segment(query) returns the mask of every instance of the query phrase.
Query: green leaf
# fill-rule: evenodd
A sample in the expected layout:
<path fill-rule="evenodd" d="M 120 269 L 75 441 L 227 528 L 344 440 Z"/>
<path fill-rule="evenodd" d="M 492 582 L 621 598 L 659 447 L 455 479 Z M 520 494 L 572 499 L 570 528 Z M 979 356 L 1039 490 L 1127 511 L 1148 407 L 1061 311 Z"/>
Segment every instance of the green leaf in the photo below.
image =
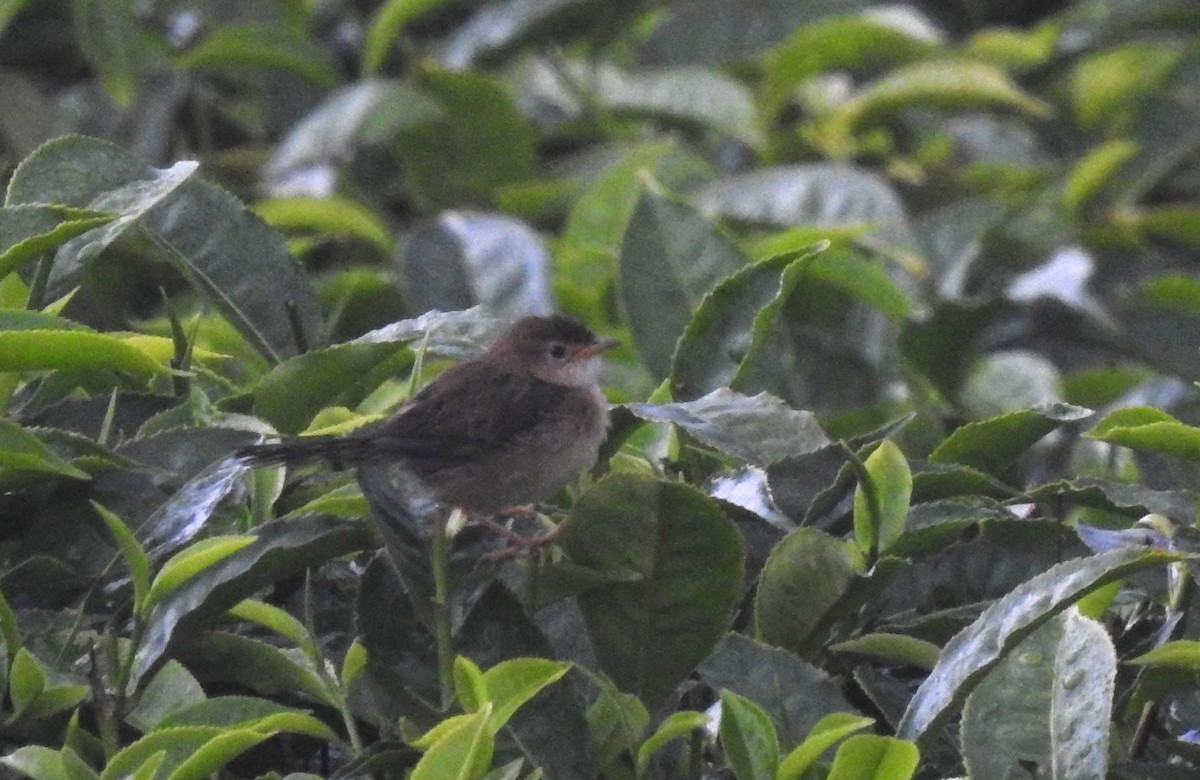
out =
<path fill-rule="evenodd" d="M 908 780 L 914 775 L 919 759 L 918 747 L 911 742 L 879 735 L 855 735 L 843 742 L 836 753 L 827 780 Z"/>
<path fill-rule="evenodd" d="M 389 49 L 408 21 L 447 4 L 447 0 L 385 0 L 376 10 L 369 24 L 362 46 L 362 72 L 367 75 L 374 75 L 379 71 L 383 64 Z"/>
<path fill-rule="evenodd" d="M 751 700 L 727 690 L 722 690 L 719 695 L 722 707 L 719 731 L 721 744 L 730 767 L 738 780 L 773 780 L 779 761 L 779 744 L 774 726 L 766 712 Z"/>
<path fill-rule="evenodd" d="M 742 268 L 719 282 L 701 301 L 685 327 L 674 352 L 670 377 L 673 396 L 677 399 L 690 400 L 725 387 L 744 387 L 749 374 L 764 355 L 764 346 L 777 328 L 782 309 L 803 277 L 812 266 L 814 256 L 828 248 L 826 242 L 814 246 L 785 253 Z"/>
<path fill-rule="evenodd" d="M 26 263 L 44 253 L 52 251 L 74 238 L 111 222 L 116 216 L 60 206 L 37 204 L 22 204 L 0 209 L 0 277 L 18 270 Z"/>
<path fill-rule="evenodd" d="M 286 522 L 270 523 L 258 527 L 256 540 L 224 557 L 173 588 L 150 610 L 142 642 L 136 652 L 131 678 L 134 683 L 158 663 L 177 634 L 195 632 L 198 626 L 211 627 L 210 621 L 236 604 L 288 576 L 325 563 L 332 558 L 375 545 L 363 524 L 317 515 L 292 518 Z M 317 698 L 324 699 L 321 685 L 304 689 Z M 239 671 L 231 660 L 221 669 L 225 674 Z M 256 683 L 255 674 L 247 674 L 242 681 L 251 687 Z M 191 633 L 188 646 L 199 645 L 198 637 Z M 187 662 L 195 667 L 195 659 Z"/>
<path fill-rule="evenodd" d="M 791 532 L 773 548 L 763 568 L 754 605 L 753 623 L 755 636 L 767 643 L 791 650 L 804 658 L 813 658 L 826 638 L 821 630 L 835 614 L 839 603 L 849 592 L 861 569 L 861 559 L 853 546 L 816 529 L 804 527 Z"/>
<path fill-rule="evenodd" d="M 853 518 L 856 542 L 863 554 L 873 558 L 887 551 L 903 533 L 913 486 L 912 474 L 903 453 L 891 440 L 885 439 L 864 462 L 865 480 L 861 480 L 854 494 Z"/>
<path fill-rule="evenodd" d="M 1192 640 L 1172 640 L 1128 661 L 1130 663 L 1146 666 L 1191 671 L 1200 671 L 1200 641 Z"/>
<path fill-rule="evenodd" d="M 831 645 L 829 649 L 837 653 L 844 653 L 867 657 L 890 665 L 903 664 L 910 665 L 919 669 L 930 670 L 935 666 L 940 650 L 937 645 L 914 637 L 884 632 L 875 632 Z"/>
<path fill-rule="evenodd" d="M 1100 145 L 1090 150 L 1075 165 L 1064 182 L 1062 198 L 1064 205 L 1070 209 L 1078 209 L 1097 197 L 1103 188 L 1111 182 L 1116 172 L 1138 152 L 1138 147 L 1135 142 L 1125 139 L 1117 139 Z"/>
<path fill-rule="evenodd" d="M 492 709 L 490 704 L 484 704 L 476 713 L 455 719 L 454 728 L 447 730 L 427 751 L 410 774 L 410 780 L 476 780 L 483 777 L 491 766 L 494 743 L 494 739 L 488 725 Z"/>
<path fill-rule="evenodd" d="M 263 696 L 278 696 L 298 691 L 331 707 L 338 707 L 337 697 L 329 690 L 327 680 L 315 669 L 310 659 L 294 651 L 290 651 L 260 640 L 228 633 L 215 631 L 192 639 L 178 651 L 178 657 L 204 678 L 216 677 L 228 683 L 240 685 Z"/>
<path fill-rule="evenodd" d="M 863 123 L 898 111 L 921 107 L 954 109 L 1007 108 L 1037 117 L 1049 116 L 1052 110 L 1050 106 L 1022 91 L 1002 70 L 986 64 L 967 60 L 943 61 L 934 60 L 921 62 L 896 69 L 866 85 L 834 111 L 828 121 L 847 132 Z"/>
<path fill-rule="evenodd" d="M 159 725 L 162 729 L 190 726 L 212 726 L 226 728 L 250 729 L 261 732 L 283 732 L 306 735 L 327 740 L 335 740 L 336 736 L 324 723 L 311 714 L 265 699 L 248 696 L 223 696 L 202 700 L 172 713 Z"/>
<path fill-rule="evenodd" d="M 636 761 L 639 777 L 644 776 L 654 753 L 675 739 L 686 739 L 696 730 L 705 727 L 708 718 L 704 713 L 693 711 L 676 711 L 667 716 L 651 736 L 646 739 L 638 749 Z"/>
<path fill-rule="evenodd" d="M 223 730 L 213 727 L 197 727 L 193 726 L 156 730 L 127 745 L 108 761 L 101 773 L 101 780 L 114 780 L 132 775 L 148 762 L 155 761 L 155 755 L 161 752 L 166 753 L 160 764 L 169 772 L 181 764 L 190 755 L 210 740 L 220 735 Z"/>
<path fill-rule="evenodd" d="M 0 591 L 0 636 L 4 644 L 6 658 L 12 658 L 20 647 L 24 646 L 19 624 L 16 616 L 2 591 Z"/>
<path fill-rule="evenodd" d="M 418 86 L 441 110 L 441 120 L 409 127 L 401 133 L 401 142 L 394 147 L 405 167 L 407 181 L 420 201 L 432 207 L 461 207 L 463 203 L 489 203 L 499 187 L 533 177 L 535 158 L 534 134 L 527 119 L 518 111 L 509 92 L 499 80 L 481 71 L 457 72 L 426 66 L 421 70 Z"/>
<path fill-rule="evenodd" d="M 1154 236 L 1177 240 L 1193 248 L 1200 247 L 1200 207 L 1190 204 L 1175 204 L 1163 206 L 1148 207 L 1122 212 L 1120 218 L 1122 223 L 1144 231 Z"/>
<path fill-rule="evenodd" d="M 159 670 L 138 692 L 135 709 L 126 716 L 127 722 L 142 733 L 148 733 L 161 725 L 164 720 L 176 712 L 204 701 L 206 697 L 203 688 L 190 671 L 177 661 L 169 660 Z"/>
<path fill-rule="evenodd" d="M 9 719 L 10 724 L 19 720 L 34 721 L 50 717 L 76 707 L 89 693 L 88 685 L 80 683 L 63 674 L 52 669 L 22 646 L 14 655 L 9 673 L 9 696 L 13 705 L 13 713 Z"/>
<path fill-rule="evenodd" d="M 360 641 L 356 640 L 349 646 L 343 659 L 340 677 L 344 689 L 348 690 L 355 682 L 358 677 L 364 670 L 368 661 L 368 652 Z"/>
<path fill-rule="evenodd" d="M 732 240 L 688 206 L 664 196 L 648 181 L 628 222 L 621 248 L 619 294 L 627 314 L 635 345 L 648 369 L 658 378 L 668 374 L 677 342 L 691 318 L 693 310 L 719 281 L 743 267 L 746 261 Z"/>
<path fill-rule="evenodd" d="M 79 371 L 105 369 L 126 372 L 143 381 L 153 374 L 168 374 L 171 370 L 141 349 L 116 336 L 80 330 L 28 330 L 12 331 L 0 331 L 0 371 Z"/>
<path fill-rule="evenodd" d="M 688 485 L 629 474 L 611 474 L 580 495 L 558 539 L 571 562 L 607 579 L 577 596 L 601 668 L 623 690 L 634 693 L 652 710 L 658 707 L 723 637 L 741 593 L 743 553 L 739 534 L 714 501 Z"/>
<path fill-rule="evenodd" d="M 742 83 L 713 69 L 692 66 L 625 71 L 606 63 L 590 64 L 578 60 L 558 63 L 556 75 L 562 86 L 573 90 L 586 90 L 593 100 L 616 113 L 655 117 L 712 129 L 742 141 L 752 147 L 760 147 L 765 143 L 755 115 L 755 107 L 751 96 Z"/>
<path fill-rule="evenodd" d="M 135 615 L 144 615 L 143 610 L 150 586 L 150 564 L 144 548 L 120 517 L 95 501 L 90 501 L 92 506 L 103 520 L 117 543 L 126 564 L 129 569 L 134 593 L 133 610 Z"/>
<path fill-rule="evenodd" d="M 0 758 L 0 763 L 21 774 L 36 780 L 70 780 L 63 764 L 63 757 L 59 751 L 40 745 L 25 745 Z"/>
<path fill-rule="evenodd" d="M 798 780 L 820 757 L 829 748 L 841 740 L 857 731 L 870 727 L 874 723 L 873 719 L 847 713 L 833 713 L 822 718 L 810 731 L 802 743 L 785 756 L 779 766 L 774 780 Z"/>
<path fill-rule="evenodd" d="M 47 685 L 46 674 L 43 670 L 41 662 L 23 647 L 18 649 L 13 656 L 9 674 L 9 696 L 13 706 L 14 716 L 20 716 L 30 707 L 43 692 Z"/>
<path fill-rule="evenodd" d="M 201 780 L 212 776 L 243 753 L 275 735 L 275 731 L 262 731 L 255 729 L 242 729 L 240 730 L 224 730 L 193 751 L 166 775 L 166 780 Z"/>
<path fill-rule="evenodd" d="M 213 27 L 210 33 L 179 57 L 179 65 L 196 69 L 238 67 L 261 68 L 277 70 L 298 76 L 320 87 L 330 88 L 337 84 L 336 68 L 322 47 L 297 29 L 284 25 L 251 24 L 239 26 L 224 24 Z"/>
<path fill-rule="evenodd" d="M 849 712 L 854 708 L 844 697 L 842 683 L 789 651 L 761 643 L 739 633 L 729 633 L 697 670 L 702 680 L 715 690 L 729 690 L 753 701 L 766 712 L 776 726 L 782 748 L 790 748 L 802 742 L 810 731 L 828 714 Z"/>
<path fill-rule="evenodd" d="M 838 71 L 858 72 L 923 59 L 938 49 L 937 44 L 902 29 L 885 24 L 864 14 L 855 16 L 832 15 L 799 27 L 783 42 L 772 48 L 763 60 L 762 111 L 769 117 L 776 117 L 792 96 L 792 90 L 806 80 L 823 72 Z"/>
<path fill-rule="evenodd" d="M 517 709 L 534 697 L 545 688 L 563 677 L 572 666 L 568 663 L 539 658 L 518 658 L 504 661 L 490 668 L 483 674 L 482 679 L 488 702 L 493 703 L 493 712 L 489 724 L 494 734 L 509 721 Z"/>
<path fill-rule="evenodd" d="M 454 691 L 459 704 L 467 714 L 476 712 L 486 703 L 491 702 L 482 670 L 470 659 L 461 655 L 454 658 L 453 673 Z"/>
<path fill-rule="evenodd" d="M 612 683 L 602 677 L 595 676 L 594 681 L 598 689 L 598 695 L 587 710 L 587 723 L 593 751 L 599 766 L 604 767 L 623 761 L 625 756 L 634 754 L 649 721 L 649 712 L 636 696 L 619 691 Z"/>
<path fill-rule="evenodd" d="M 247 599 L 232 607 L 228 612 L 229 616 L 251 622 L 285 637 L 312 659 L 320 658 L 320 653 L 313 638 L 303 623 L 281 608 L 253 599 Z"/>
<path fill-rule="evenodd" d="M 1177 560 L 1176 556 L 1159 551 L 1124 548 L 1059 564 L 1027 581 L 993 603 L 973 623 L 953 637 L 944 647 L 938 663 L 912 698 L 897 729 L 897 737 L 916 740 L 926 735 L 962 703 L 986 673 L 1036 628 L 1093 590 L 1137 571 L 1162 565 Z"/>
<path fill-rule="evenodd" d="M 1183 423 L 1162 411 L 1146 407 L 1130 407 L 1112 412 L 1104 418 L 1085 435 L 1089 437 L 1132 448 L 1146 449 L 1180 457 L 1193 461 L 1200 461 L 1200 429 Z"/>
<path fill-rule="evenodd" d="M 201 572 L 223 559 L 253 543 L 257 537 L 246 535 L 212 537 L 196 542 L 167 561 L 156 574 L 144 601 L 144 609 L 148 611 L 152 609 L 170 592 Z"/>
<path fill-rule="evenodd" d="M 0 418 L 0 470 L 27 471 L 59 475 L 82 480 L 90 480 L 90 475 L 60 458 L 38 437 L 20 425 L 5 418 Z M 0 341 L 8 334 L 0 331 Z"/>
<path fill-rule="evenodd" d="M 1052 404 L 1030 409 L 1004 413 L 992 418 L 966 424 L 958 428 L 935 448 L 928 458 L 931 463 L 958 463 L 978 469 L 986 473 L 999 476 L 1019 455 L 1047 434 L 1066 423 L 1075 422 L 1091 415 L 1091 410 L 1066 404 Z"/>
<path fill-rule="evenodd" d="M 348 198 L 333 196 L 324 198 L 302 197 L 292 197 L 261 200 L 253 204 L 252 210 L 276 229 L 286 232 L 310 232 L 325 236 L 346 236 L 360 239 L 371 243 L 384 253 L 393 252 L 395 242 L 387 225 L 370 209 Z"/>
<path fill-rule="evenodd" d="M 264 418 L 283 433 L 297 433 L 302 431 L 322 408 L 347 402 L 357 403 L 372 387 L 363 387 L 362 382 L 370 380 L 378 367 L 397 356 L 401 348 L 392 343 L 350 343 L 312 351 L 286 361 L 265 374 L 252 389 L 255 415 Z"/>
<path fill-rule="evenodd" d="M 135 227 L 139 249 L 172 265 L 270 361 L 297 352 L 298 337 L 309 346 L 318 346 L 325 340 L 319 309 L 310 285 L 289 253 L 282 238 L 226 191 L 195 178 L 196 162 L 181 162 L 164 170 L 153 169 L 122 148 L 97 139 L 68 136 L 49 141 L 22 162 L 10 181 L 6 203 L 52 203 L 116 212 L 118 219 L 66 243 L 56 254 L 55 273 L 67 285 L 89 261 Z M 291 314 L 281 301 L 290 302 Z"/>

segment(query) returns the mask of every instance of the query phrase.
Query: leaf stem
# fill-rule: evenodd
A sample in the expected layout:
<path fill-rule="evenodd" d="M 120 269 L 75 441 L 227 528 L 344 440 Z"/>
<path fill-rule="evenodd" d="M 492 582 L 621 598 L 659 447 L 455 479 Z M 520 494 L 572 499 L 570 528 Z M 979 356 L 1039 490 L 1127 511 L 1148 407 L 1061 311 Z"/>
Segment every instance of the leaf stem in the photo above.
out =
<path fill-rule="evenodd" d="M 431 556 L 431 565 L 435 590 L 433 598 L 434 614 L 434 627 L 442 708 L 447 711 L 453 702 L 453 654 L 449 583 L 449 546 L 450 542 L 448 526 L 453 516 L 452 512 L 449 516 L 440 517 L 433 525 L 433 534 Z"/>

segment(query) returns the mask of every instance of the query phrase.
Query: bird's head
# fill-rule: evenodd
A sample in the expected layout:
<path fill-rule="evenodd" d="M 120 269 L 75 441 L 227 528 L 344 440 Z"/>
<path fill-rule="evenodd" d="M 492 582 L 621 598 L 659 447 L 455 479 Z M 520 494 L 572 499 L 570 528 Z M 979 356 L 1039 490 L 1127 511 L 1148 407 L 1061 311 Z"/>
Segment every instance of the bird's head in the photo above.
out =
<path fill-rule="evenodd" d="M 527 372 L 546 382 L 576 387 L 588 387 L 596 384 L 601 366 L 600 354 L 620 344 L 616 339 L 600 338 L 580 322 L 570 317 L 558 314 L 549 316 L 528 316 L 517 321 L 487 352 L 485 358 L 502 361 Z"/>

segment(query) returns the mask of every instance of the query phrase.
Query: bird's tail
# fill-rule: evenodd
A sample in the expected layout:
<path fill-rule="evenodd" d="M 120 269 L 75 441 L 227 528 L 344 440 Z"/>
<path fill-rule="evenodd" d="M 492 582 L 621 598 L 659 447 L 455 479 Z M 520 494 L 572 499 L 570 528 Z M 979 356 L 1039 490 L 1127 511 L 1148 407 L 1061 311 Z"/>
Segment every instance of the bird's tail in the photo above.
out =
<path fill-rule="evenodd" d="M 343 468 L 356 465 L 368 459 L 367 449 L 362 441 L 355 437 L 342 435 L 299 436 L 275 443 L 268 443 L 246 446 L 234 452 L 237 458 L 250 465 L 290 464 L 294 465 L 325 460 L 335 468 Z"/>

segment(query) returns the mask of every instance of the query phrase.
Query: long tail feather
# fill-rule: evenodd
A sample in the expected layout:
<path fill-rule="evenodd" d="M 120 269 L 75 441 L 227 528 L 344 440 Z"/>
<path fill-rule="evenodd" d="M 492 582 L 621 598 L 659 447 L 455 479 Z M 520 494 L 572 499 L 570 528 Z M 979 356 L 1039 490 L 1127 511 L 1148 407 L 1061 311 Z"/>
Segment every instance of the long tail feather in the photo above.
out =
<path fill-rule="evenodd" d="M 298 437 L 285 440 L 281 442 L 252 445 L 237 450 L 234 456 L 252 465 L 284 464 L 298 464 L 325 460 L 336 468 L 351 466 L 369 459 L 368 448 L 364 446 L 364 442 L 353 437 L 330 435 Z"/>

